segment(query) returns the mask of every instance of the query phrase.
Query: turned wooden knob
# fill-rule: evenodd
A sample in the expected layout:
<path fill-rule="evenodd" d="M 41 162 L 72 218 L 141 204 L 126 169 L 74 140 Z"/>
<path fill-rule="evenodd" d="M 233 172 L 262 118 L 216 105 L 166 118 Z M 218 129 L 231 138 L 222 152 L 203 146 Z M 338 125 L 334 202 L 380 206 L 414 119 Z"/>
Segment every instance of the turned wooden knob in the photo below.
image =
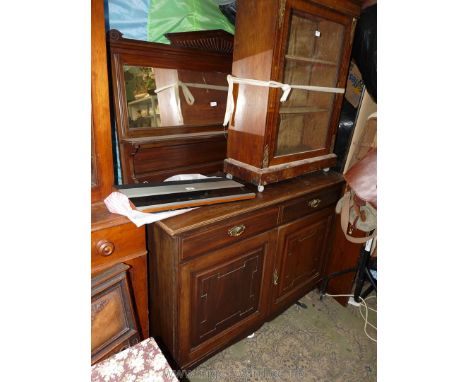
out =
<path fill-rule="evenodd" d="M 115 246 L 114 245 L 113 243 L 106 240 L 100 240 L 96 245 L 97 249 L 99 254 L 103 256 L 107 256 L 111 255 L 114 251 Z"/>

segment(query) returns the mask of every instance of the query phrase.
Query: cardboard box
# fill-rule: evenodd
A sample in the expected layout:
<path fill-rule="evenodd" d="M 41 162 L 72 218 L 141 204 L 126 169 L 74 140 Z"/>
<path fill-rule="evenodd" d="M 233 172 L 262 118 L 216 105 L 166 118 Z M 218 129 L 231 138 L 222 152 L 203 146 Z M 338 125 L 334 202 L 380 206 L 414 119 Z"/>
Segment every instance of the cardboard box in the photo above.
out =
<path fill-rule="evenodd" d="M 362 79 L 362 76 L 358 68 L 353 61 L 351 61 L 345 93 L 345 99 L 349 102 L 356 108 L 358 107 L 362 94 L 364 87 L 364 83 Z"/>

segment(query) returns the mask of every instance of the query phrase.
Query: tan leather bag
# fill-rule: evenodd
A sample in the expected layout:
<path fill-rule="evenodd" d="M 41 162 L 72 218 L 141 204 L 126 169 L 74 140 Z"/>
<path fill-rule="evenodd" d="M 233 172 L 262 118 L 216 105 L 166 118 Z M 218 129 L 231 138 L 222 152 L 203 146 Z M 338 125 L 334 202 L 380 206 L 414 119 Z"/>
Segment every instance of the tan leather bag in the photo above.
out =
<path fill-rule="evenodd" d="M 350 242 L 357 243 L 364 243 L 371 239 L 376 237 L 377 229 L 377 149 L 371 149 L 363 159 L 355 164 L 344 176 L 348 184 L 349 189 L 336 205 L 336 213 L 341 213 L 341 225 L 344 235 Z M 351 231 L 356 228 L 364 232 L 372 232 L 368 236 L 360 238 L 353 237 L 348 230 L 349 223 L 351 226 Z"/>
<path fill-rule="evenodd" d="M 358 198 L 363 201 L 371 204 L 377 210 L 377 149 L 371 149 L 362 160 L 353 165 L 344 176 L 349 186 L 355 193 Z"/>

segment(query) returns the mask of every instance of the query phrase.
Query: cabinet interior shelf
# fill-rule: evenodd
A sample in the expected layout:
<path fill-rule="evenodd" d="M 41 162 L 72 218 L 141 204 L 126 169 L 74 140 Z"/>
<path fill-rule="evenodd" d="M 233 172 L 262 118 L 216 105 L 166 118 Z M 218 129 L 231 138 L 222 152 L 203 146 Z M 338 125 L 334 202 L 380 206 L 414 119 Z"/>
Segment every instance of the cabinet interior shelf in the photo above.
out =
<path fill-rule="evenodd" d="M 313 63 L 323 64 L 324 65 L 337 66 L 337 64 L 336 62 L 318 59 L 317 59 L 306 57 L 291 55 L 285 55 L 285 58 L 290 60 L 302 62 Z"/>
<path fill-rule="evenodd" d="M 279 113 L 282 114 L 303 114 L 307 113 L 326 112 L 330 109 L 314 107 L 309 107 L 305 106 L 307 107 L 282 107 L 279 109 Z"/>

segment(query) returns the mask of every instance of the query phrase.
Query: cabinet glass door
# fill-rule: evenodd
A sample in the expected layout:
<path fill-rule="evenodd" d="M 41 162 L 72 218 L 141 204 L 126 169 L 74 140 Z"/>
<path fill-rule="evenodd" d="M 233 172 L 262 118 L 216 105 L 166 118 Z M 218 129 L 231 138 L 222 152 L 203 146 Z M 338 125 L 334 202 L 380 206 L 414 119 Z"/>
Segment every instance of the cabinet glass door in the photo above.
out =
<path fill-rule="evenodd" d="M 292 10 L 288 39 L 285 52 L 282 82 L 294 85 L 336 87 L 341 62 L 343 41 L 345 34 L 345 29 L 344 25 L 312 15 Z M 275 156 L 281 156 L 327 149 L 326 145 L 335 97 L 335 93 L 330 93 L 297 89 L 292 89 L 287 102 L 280 103 Z"/>

